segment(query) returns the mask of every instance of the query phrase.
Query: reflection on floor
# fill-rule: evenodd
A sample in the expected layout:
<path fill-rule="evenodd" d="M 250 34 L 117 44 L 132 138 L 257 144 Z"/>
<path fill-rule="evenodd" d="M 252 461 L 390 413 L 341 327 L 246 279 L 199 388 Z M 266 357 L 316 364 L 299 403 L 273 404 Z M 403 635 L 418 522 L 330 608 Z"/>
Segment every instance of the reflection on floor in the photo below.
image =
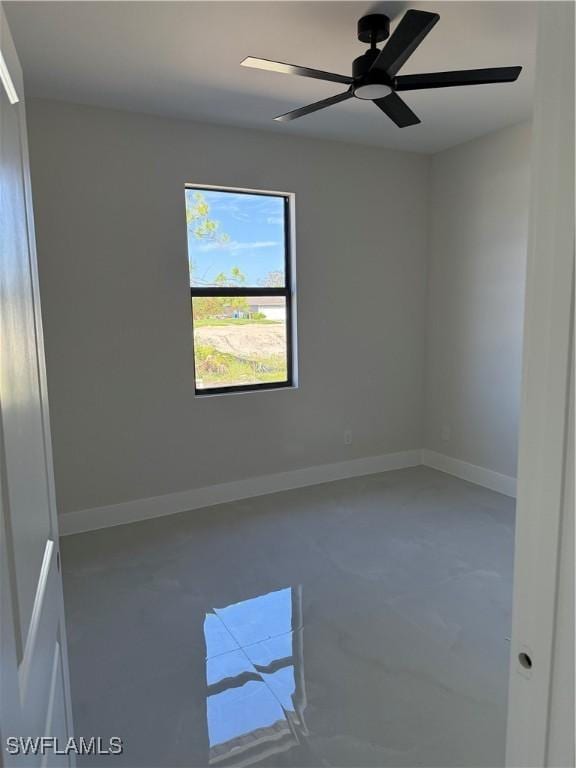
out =
<path fill-rule="evenodd" d="M 93 765 L 152 766 L 503 766 L 513 549 L 514 505 L 511 499 L 423 467 L 419 467 L 277 494 L 64 539 L 62 549 L 76 735 L 124 738 L 122 756 L 81 759 Z"/>
<path fill-rule="evenodd" d="M 241 766 L 257 764 L 299 745 L 294 728 L 304 730 L 303 714 L 305 706 L 302 652 L 301 587 L 278 590 L 218 609 L 205 615 L 204 629 L 207 657 L 207 719 L 209 743 L 209 764 Z"/>

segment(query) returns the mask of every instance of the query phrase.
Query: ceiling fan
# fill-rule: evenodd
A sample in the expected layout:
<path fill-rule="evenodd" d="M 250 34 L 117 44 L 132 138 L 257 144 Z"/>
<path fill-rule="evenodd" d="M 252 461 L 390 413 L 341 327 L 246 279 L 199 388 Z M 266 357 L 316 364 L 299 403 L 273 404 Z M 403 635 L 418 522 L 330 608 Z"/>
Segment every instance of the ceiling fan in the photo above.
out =
<path fill-rule="evenodd" d="M 243 66 L 345 84 L 349 86 L 344 92 L 275 117 L 276 121 L 290 121 L 354 97 L 372 101 L 399 127 L 405 127 L 422 122 L 397 93 L 403 91 L 508 82 L 513 82 L 519 77 L 521 66 L 476 69 L 396 76 L 397 73 L 439 20 L 439 14 L 418 10 L 407 10 L 387 43 L 380 51 L 376 45 L 389 37 L 390 20 L 385 14 L 369 14 L 358 20 L 358 40 L 371 46 L 365 53 L 354 60 L 352 66 L 352 77 L 249 56 L 241 62 Z"/>

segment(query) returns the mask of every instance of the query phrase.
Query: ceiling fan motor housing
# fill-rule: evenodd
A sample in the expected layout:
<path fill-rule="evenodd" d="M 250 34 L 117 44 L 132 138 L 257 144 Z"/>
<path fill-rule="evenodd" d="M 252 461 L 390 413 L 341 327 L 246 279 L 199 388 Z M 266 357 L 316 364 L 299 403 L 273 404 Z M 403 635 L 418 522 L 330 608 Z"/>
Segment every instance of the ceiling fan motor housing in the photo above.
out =
<path fill-rule="evenodd" d="M 354 83 L 352 87 L 355 96 L 361 99 L 372 99 L 381 98 L 389 94 L 392 89 L 392 80 L 385 72 L 378 70 L 371 70 L 372 65 L 381 52 L 376 48 L 371 48 L 353 61 L 352 70 L 352 75 L 354 79 Z"/>
<path fill-rule="evenodd" d="M 370 14 L 361 18 L 358 22 L 358 39 L 362 42 L 367 43 L 371 46 L 365 53 L 354 60 L 352 67 L 352 74 L 354 81 L 352 88 L 354 95 L 358 98 L 366 100 L 373 100 L 385 97 L 392 92 L 392 82 L 385 72 L 378 70 L 372 71 L 372 66 L 380 54 L 380 50 L 375 46 L 389 37 L 390 20 L 385 14 Z"/>

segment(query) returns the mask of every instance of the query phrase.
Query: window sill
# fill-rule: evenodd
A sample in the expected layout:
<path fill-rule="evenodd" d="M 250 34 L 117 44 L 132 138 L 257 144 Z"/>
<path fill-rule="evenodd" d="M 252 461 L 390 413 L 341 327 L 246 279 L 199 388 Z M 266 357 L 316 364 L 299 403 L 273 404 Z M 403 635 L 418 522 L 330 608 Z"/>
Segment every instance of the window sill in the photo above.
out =
<path fill-rule="evenodd" d="M 265 392 L 293 390 L 298 389 L 298 383 L 281 383 L 277 384 L 243 387 L 231 387 L 219 389 L 213 389 L 195 390 L 195 397 L 199 399 L 224 396 L 237 395 L 259 394 Z"/>

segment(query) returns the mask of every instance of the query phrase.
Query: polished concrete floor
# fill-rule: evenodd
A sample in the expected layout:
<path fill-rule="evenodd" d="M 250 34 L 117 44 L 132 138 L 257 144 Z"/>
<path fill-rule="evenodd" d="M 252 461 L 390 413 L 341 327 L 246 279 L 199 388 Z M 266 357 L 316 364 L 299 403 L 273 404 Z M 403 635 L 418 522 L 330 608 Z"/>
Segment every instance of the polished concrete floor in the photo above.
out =
<path fill-rule="evenodd" d="M 123 755 L 84 761 L 107 766 L 494 766 L 503 766 L 513 560 L 514 502 L 510 499 L 422 466 L 287 492 L 66 538 L 62 550 L 76 735 L 123 738 Z"/>

